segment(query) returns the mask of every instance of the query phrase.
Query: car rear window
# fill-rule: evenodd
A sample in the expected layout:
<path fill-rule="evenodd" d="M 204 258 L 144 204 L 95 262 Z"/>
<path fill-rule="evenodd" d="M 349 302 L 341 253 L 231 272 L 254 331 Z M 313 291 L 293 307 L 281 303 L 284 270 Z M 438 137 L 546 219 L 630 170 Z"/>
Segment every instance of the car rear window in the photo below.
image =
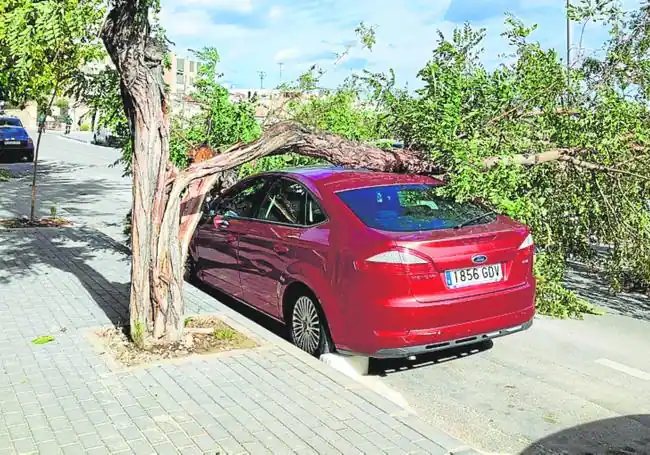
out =
<path fill-rule="evenodd" d="M 372 228 L 386 231 L 399 232 L 411 232 L 435 230 L 455 227 L 462 223 L 471 221 L 470 225 L 483 224 L 494 220 L 494 216 L 489 210 L 471 202 L 458 202 L 442 194 L 442 188 L 436 185 L 416 184 L 381 186 L 342 191 L 337 193 L 341 199 L 359 218 L 363 223 Z"/>
<path fill-rule="evenodd" d="M 21 127 L 23 126 L 21 122 L 18 118 L 8 118 L 4 117 L 6 118 L 0 118 L 0 126 L 10 126 Z"/>

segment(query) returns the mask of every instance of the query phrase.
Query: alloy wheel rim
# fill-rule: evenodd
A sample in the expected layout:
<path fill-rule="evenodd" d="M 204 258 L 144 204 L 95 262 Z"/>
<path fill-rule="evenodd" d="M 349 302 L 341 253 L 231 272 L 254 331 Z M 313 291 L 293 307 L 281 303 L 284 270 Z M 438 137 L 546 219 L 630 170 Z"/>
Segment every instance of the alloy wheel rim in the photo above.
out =
<path fill-rule="evenodd" d="M 320 344 L 320 320 L 314 303 L 308 296 L 301 296 L 296 302 L 293 312 L 292 319 L 292 327 L 294 342 L 299 348 L 309 353 L 314 354 L 317 350 Z"/>

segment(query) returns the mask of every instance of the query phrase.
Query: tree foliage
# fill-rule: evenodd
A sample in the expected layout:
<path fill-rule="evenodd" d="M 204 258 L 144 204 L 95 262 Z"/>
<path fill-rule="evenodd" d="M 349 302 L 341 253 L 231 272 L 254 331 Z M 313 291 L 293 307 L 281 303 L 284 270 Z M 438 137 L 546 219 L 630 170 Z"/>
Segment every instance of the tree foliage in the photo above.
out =
<path fill-rule="evenodd" d="M 104 2 L 100 0 L 0 0 L 0 86 L 4 87 L 7 98 L 15 102 L 48 99 L 53 92 L 62 93 L 69 88 L 69 83 L 81 70 L 85 65 L 101 56 L 102 47 L 98 36 L 105 10 Z"/>
<path fill-rule="evenodd" d="M 372 111 L 336 101 L 350 96 L 350 84 L 323 100 L 316 100 L 296 111 L 296 118 L 308 124 L 347 135 L 352 131 L 366 131 L 367 118 L 380 119 L 380 126 L 373 124 L 373 133 L 401 140 L 410 149 L 425 151 L 429 158 L 446 169 L 447 192 L 458 199 L 480 198 L 500 212 L 531 225 L 537 244 L 538 307 L 541 312 L 562 316 L 576 316 L 594 309 L 561 285 L 568 260 L 586 261 L 605 269 L 614 290 L 620 290 L 625 282 L 647 287 L 650 281 L 650 218 L 646 201 L 650 198 L 647 140 L 648 136 L 647 52 L 650 41 L 642 27 L 647 23 L 647 8 L 627 17 L 607 2 L 587 3 L 571 11 L 575 19 L 605 21 L 611 25 L 612 37 L 606 46 L 606 58 L 598 62 L 593 56 L 571 70 L 570 79 L 556 51 L 544 49 L 530 38 L 536 27 L 527 27 L 514 17 L 507 16 L 508 29 L 503 36 L 513 48 L 512 62 L 488 71 L 480 62 L 481 47 L 486 31 L 464 26 L 447 38 L 441 34 L 430 59 L 418 74 L 422 87 L 413 93 L 396 86 L 393 72 L 361 76 L 355 96 L 366 100 Z M 607 246 L 607 254 L 598 256 L 596 245 Z"/>

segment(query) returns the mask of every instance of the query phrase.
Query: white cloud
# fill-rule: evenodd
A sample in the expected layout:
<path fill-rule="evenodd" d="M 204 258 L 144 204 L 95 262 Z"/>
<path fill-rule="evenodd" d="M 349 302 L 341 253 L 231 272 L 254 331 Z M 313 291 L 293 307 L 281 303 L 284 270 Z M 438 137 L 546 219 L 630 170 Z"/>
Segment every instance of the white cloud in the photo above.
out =
<path fill-rule="evenodd" d="M 225 40 L 245 37 L 250 32 L 246 28 L 233 24 L 214 24 L 211 20 L 209 14 L 203 10 L 198 9 L 185 11 L 176 11 L 163 8 L 161 12 L 161 20 L 171 40 L 174 41 L 179 38 L 183 39 L 192 38 L 204 39 L 209 36 L 213 40 Z"/>
<path fill-rule="evenodd" d="M 454 28 L 463 25 L 444 19 L 452 0 L 211 0 L 162 0 L 164 8 L 163 25 L 168 31 L 169 38 L 178 44 L 179 49 L 191 47 L 215 46 L 222 57 L 221 72 L 238 87 L 254 87 L 259 85 L 257 71 L 263 70 L 267 72 L 266 86 L 273 86 L 280 82 L 278 62 L 283 62 L 283 81 L 293 79 L 315 63 L 329 70 L 324 80 L 327 85 L 337 85 L 349 72 L 343 61 L 335 68 L 330 68 L 336 59 L 334 53 L 345 51 L 345 43 L 355 40 L 354 29 L 360 21 L 376 26 L 377 41 L 372 51 L 362 50 L 358 45 L 350 49 L 348 61 L 358 63 L 367 60 L 366 69 L 381 72 L 394 67 L 399 83 L 408 82 L 412 86 L 418 72 L 429 59 L 438 39 L 437 30 L 442 30 L 448 38 Z M 540 41 L 544 47 L 555 47 L 563 54 L 564 21 L 562 4 L 558 6 L 558 0 L 520 0 L 514 13 L 520 15 L 526 24 L 539 23 L 539 29 L 531 38 Z M 485 27 L 489 30 L 484 45 L 486 52 L 484 61 L 490 68 L 499 63 L 498 54 L 510 51 L 506 40 L 499 35 L 504 29 L 502 12 L 493 8 L 486 2 L 484 19 L 472 22 L 473 28 Z M 228 15 L 213 14 L 218 9 L 247 14 L 234 18 Z M 230 24 L 220 23 L 226 15 L 230 18 Z M 594 40 L 590 39 L 586 47 L 595 47 Z"/>
<path fill-rule="evenodd" d="M 271 7 L 268 13 L 268 18 L 272 20 L 274 20 L 278 19 L 283 16 L 284 12 L 284 11 L 281 7 L 277 6 L 272 6 L 274 7 Z"/>
<path fill-rule="evenodd" d="M 296 48 L 288 48 L 280 51 L 275 54 L 274 59 L 277 62 L 285 62 L 297 59 L 300 55 L 300 51 Z"/>
<path fill-rule="evenodd" d="M 252 0 L 177 0 L 176 4 L 186 7 L 199 7 L 213 10 L 230 11 L 244 13 L 249 13 L 254 10 Z M 174 3 L 172 0 L 166 3 Z"/>

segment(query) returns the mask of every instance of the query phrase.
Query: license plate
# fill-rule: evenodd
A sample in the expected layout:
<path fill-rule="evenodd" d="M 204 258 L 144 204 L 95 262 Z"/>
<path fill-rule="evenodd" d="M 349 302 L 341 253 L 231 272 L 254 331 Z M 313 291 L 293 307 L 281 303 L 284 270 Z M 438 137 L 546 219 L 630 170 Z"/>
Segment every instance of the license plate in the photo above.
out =
<path fill-rule="evenodd" d="M 463 269 L 449 270 L 445 272 L 445 278 L 447 286 L 452 289 L 482 284 L 498 282 L 503 280 L 502 268 L 501 264 L 490 264 L 492 265 L 481 266 Z"/>
<path fill-rule="evenodd" d="M 20 145 L 20 141 L 4 141 L 5 145 Z"/>

